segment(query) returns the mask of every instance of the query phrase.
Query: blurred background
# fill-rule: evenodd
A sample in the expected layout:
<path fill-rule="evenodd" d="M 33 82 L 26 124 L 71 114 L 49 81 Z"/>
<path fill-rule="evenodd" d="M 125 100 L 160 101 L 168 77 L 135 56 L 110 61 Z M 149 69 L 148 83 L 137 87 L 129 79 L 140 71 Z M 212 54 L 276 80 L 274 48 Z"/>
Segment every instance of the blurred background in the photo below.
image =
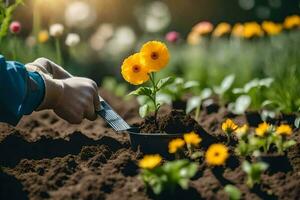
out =
<path fill-rule="evenodd" d="M 65 68 L 76 75 L 84 76 L 94 79 L 98 84 L 110 85 L 125 84 L 120 74 L 120 67 L 124 59 L 133 52 L 137 51 L 146 40 L 161 40 L 167 44 L 171 52 L 171 63 L 160 75 L 171 74 L 189 80 L 199 81 L 198 91 L 220 84 L 225 77 L 232 74 L 236 76 L 232 87 L 241 88 L 248 82 L 256 78 L 271 78 L 275 80 L 271 90 L 262 94 L 273 101 L 285 102 L 284 108 L 287 112 L 296 111 L 300 108 L 299 92 L 300 62 L 300 21 L 299 17 L 300 9 L 300 0 L 232 0 L 228 1 L 220 0 L 167 0 L 163 1 L 141 0 L 26 0 L 14 10 L 11 20 L 20 22 L 21 31 L 17 33 L 8 32 L 1 40 L 0 51 L 8 59 L 14 59 L 24 63 L 30 62 L 39 57 L 43 56 L 60 63 Z M 63 34 L 58 37 L 51 35 L 51 26 L 58 23 L 64 27 Z M 4 7 L 11 5 L 17 1 L 2 0 Z M 200 22 L 205 22 L 209 30 L 205 33 L 200 32 L 206 28 Z M 262 26 L 265 21 L 272 21 L 271 25 Z M 237 95 L 228 95 L 233 102 Z M 123 85 L 120 90 L 125 91 L 128 86 Z"/>

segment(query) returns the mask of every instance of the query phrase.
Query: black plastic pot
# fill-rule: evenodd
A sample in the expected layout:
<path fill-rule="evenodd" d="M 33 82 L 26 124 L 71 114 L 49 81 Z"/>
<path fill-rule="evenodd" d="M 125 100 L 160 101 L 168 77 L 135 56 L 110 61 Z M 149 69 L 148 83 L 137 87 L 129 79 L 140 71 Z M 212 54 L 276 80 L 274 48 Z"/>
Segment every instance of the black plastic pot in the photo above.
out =
<path fill-rule="evenodd" d="M 287 172 L 293 169 L 289 161 L 287 156 L 284 153 L 284 155 L 273 153 L 275 154 L 264 154 L 259 157 L 259 161 L 260 160 L 268 164 L 269 166 L 268 171 L 273 174 L 273 173 L 277 173 L 278 171 L 283 172 Z"/>
<path fill-rule="evenodd" d="M 138 128 L 133 128 L 127 131 L 129 133 L 131 145 L 132 149 L 136 151 L 138 150 L 144 153 L 149 154 L 159 154 L 163 156 L 168 157 L 168 143 L 173 139 L 182 137 L 182 134 L 172 134 L 152 133 L 140 133 Z"/>

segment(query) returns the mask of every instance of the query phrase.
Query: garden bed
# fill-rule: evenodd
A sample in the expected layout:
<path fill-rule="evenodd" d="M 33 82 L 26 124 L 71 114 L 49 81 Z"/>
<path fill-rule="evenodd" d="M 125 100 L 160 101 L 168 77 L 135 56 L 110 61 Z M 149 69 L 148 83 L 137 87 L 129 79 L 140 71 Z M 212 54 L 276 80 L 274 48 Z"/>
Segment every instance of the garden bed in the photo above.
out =
<path fill-rule="evenodd" d="M 135 152 L 130 149 L 129 136 L 125 133 L 116 134 L 103 120 L 99 119 L 94 122 L 84 121 L 80 126 L 71 125 L 59 119 L 51 111 L 43 111 L 24 118 L 16 128 L 11 127 L 5 124 L 0 124 L 0 160 L 2 168 L 0 176 L 0 199 L 27 199 L 74 199 L 152 199 L 159 198 L 146 191 L 144 184 L 138 177 L 138 170 L 137 162 L 143 155 L 139 152 Z M 278 171 L 276 165 L 272 166 L 262 175 L 261 183 L 250 190 L 245 183 L 246 175 L 241 168 L 239 158 L 232 155 L 225 168 L 213 168 L 200 164 L 201 169 L 192 180 L 188 190 L 178 190 L 173 197 L 159 196 L 165 199 L 223 199 L 227 197 L 223 189 L 225 185 L 230 184 L 235 185 L 242 193 L 242 199 L 297 199 L 300 195 L 300 137 L 299 132 L 293 133 L 292 138 L 296 140 L 298 144 L 288 149 L 286 156 L 291 168 L 284 170 Z M 246 116 L 232 116 L 223 106 L 211 112 L 204 109 L 201 113 L 199 123 L 209 135 L 217 141 L 223 141 L 221 123 L 229 116 L 240 125 L 248 121 Z M 102 95 L 120 114 L 130 124 L 142 123 L 137 112 L 138 104 L 134 101 L 125 102 L 102 90 Z M 163 114 L 170 112 L 170 108 L 165 107 L 159 111 Z"/>

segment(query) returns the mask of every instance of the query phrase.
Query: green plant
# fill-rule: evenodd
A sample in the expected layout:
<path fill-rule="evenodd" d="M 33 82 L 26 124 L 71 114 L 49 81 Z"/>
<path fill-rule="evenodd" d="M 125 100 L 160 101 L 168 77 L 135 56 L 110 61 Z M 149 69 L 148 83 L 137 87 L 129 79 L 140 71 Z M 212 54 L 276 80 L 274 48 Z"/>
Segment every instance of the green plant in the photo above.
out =
<path fill-rule="evenodd" d="M 266 98 L 264 95 L 265 94 L 265 90 L 263 90 L 264 88 L 269 89 L 274 80 L 273 78 L 269 78 L 259 79 L 256 78 L 247 83 L 241 88 L 235 88 L 232 90 L 234 94 L 242 95 L 239 97 L 247 97 L 251 100 L 247 104 L 249 107 L 251 102 L 253 108 L 260 108 L 260 107 L 262 103 Z"/>
<path fill-rule="evenodd" d="M 243 161 L 242 166 L 243 171 L 247 174 L 247 178 L 246 183 L 247 184 L 249 188 L 254 188 L 252 187 L 256 184 L 259 184 L 261 179 L 261 174 L 268 168 L 268 164 L 264 163 L 265 162 L 249 163 L 250 162 L 246 161 L 247 160 Z"/>
<path fill-rule="evenodd" d="M 122 83 L 118 83 L 118 81 L 113 77 L 108 76 L 104 78 L 102 82 L 102 87 L 108 91 L 113 93 L 115 95 L 119 97 L 125 98 L 129 96 L 126 96 L 126 95 L 128 92 L 128 88 L 126 84 Z"/>
<path fill-rule="evenodd" d="M 148 187 L 150 187 L 157 196 L 163 192 L 166 192 L 173 193 L 175 190 L 177 186 L 179 186 L 183 189 L 187 189 L 189 180 L 195 175 L 198 167 L 196 163 L 193 163 L 187 160 L 174 160 L 176 161 L 171 161 L 167 162 L 161 166 L 159 166 L 153 169 L 143 169 L 141 175 L 140 175 L 142 179 Z"/>
<path fill-rule="evenodd" d="M 186 113 L 189 113 L 195 110 L 195 119 L 198 119 L 199 117 L 201 105 L 203 101 L 204 100 L 208 98 L 212 95 L 212 90 L 209 88 L 204 88 L 200 94 L 200 95 L 189 98 L 187 102 Z"/>
<path fill-rule="evenodd" d="M 10 20 L 11 22 L 12 15 L 16 8 L 21 4 L 23 4 L 23 0 L 17 0 L 11 5 L 10 6 L 6 5 L 5 4 L 3 0 L 0 0 L 0 45 L 4 36 L 5 37 L 7 34 L 9 26 Z"/>
<path fill-rule="evenodd" d="M 225 101 L 226 103 L 225 96 L 229 91 L 230 93 L 230 88 L 231 88 L 233 84 L 235 79 L 235 75 L 233 74 L 231 74 L 229 75 L 224 78 L 219 86 L 214 86 L 213 89 L 214 93 L 217 94 L 222 104 L 223 103 L 224 105 Z"/>
<path fill-rule="evenodd" d="M 161 93 L 168 95 L 172 100 L 173 102 L 183 100 L 183 96 L 192 89 L 199 86 L 199 83 L 196 81 L 185 81 L 183 80 L 185 79 L 177 77 L 179 78 L 175 78 L 174 81 L 164 88 L 162 89 Z"/>
<path fill-rule="evenodd" d="M 225 186 L 224 189 L 224 190 L 227 194 L 229 198 L 229 200 L 237 200 L 241 199 L 241 194 L 240 190 L 236 187 L 232 185 L 229 184 Z"/>

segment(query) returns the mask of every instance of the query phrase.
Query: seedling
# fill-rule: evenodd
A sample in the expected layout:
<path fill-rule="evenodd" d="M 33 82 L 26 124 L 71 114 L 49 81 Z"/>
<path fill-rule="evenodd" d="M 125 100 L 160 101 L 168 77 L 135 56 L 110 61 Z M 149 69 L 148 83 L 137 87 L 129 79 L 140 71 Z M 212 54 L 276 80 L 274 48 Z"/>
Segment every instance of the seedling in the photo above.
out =
<path fill-rule="evenodd" d="M 252 187 L 256 184 L 259 184 L 261 179 L 261 174 L 268 168 L 268 164 L 267 164 L 263 162 L 252 163 L 252 164 L 245 160 L 244 162 L 243 160 L 242 167 L 243 171 L 247 174 L 247 179 L 246 184 L 247 184 L 249 188 L 254 188 Z"/>
<path fill-rule="evenodd" d="M 223 80 L 219 86 L 214 86 L 213 89 L 214 93 L 218 95 L 220 100 L 221 100 L 222 103 L 226 102 L 224 98 L 226 93 L 229 92 L 229 91 L 233 84 L 235 79 L 235 75 L 233 74 L 229 74 L 231 75 L 226 76 Z"/>
<path fill-rule="evenodd" d="M 227 194 L 229 198 L 229 200 L 237 200 L 241 199 L 241 194 L 240 190 L 236 187 L 232 185 L 228 184 L 230 185 L 226 185 L 224 189 L 224 190 Z"/>
<path fill-rule="evenodd" d="M 142 179 L 149 188 L 151 188 L 154 194 L 158 195 L 164 192 L 170 193 L 174 193 L 177 186 L 187 190 L 189 181 L 196 173 L 198 167 L 196 163 L 191 162 L 187 160 L 176 160 L 174 161 L 167 162 L 161 166 L 151 169 L 143 169 L 141 175 L 140 175 Z"/>
<path fill-rule="evenodd" d="M 199 96 L 194 96 L 190 98 L 187 102 L 186 113 L 189 113 L 193 111 L 193 110 L 197 110 L 195 112 L 195 119 L 197 119 L 199 118 L 201 103 L 202 105 L 202 101 L 208 98 L 212 95 L 212 90 L 208 88 L 205 88 L 201 93 Z"/>
<path fill-rule="evenodd" d="M 184 95 L 192 89 L 198 87 L 199 85 L 200 84 L 196 81 L 184 81 L 184 79 L 182 78 L 175 78 L 173 82 L 160 91 L 164 94 L 165 94 L 174 102 L 183 100 Z"/>

